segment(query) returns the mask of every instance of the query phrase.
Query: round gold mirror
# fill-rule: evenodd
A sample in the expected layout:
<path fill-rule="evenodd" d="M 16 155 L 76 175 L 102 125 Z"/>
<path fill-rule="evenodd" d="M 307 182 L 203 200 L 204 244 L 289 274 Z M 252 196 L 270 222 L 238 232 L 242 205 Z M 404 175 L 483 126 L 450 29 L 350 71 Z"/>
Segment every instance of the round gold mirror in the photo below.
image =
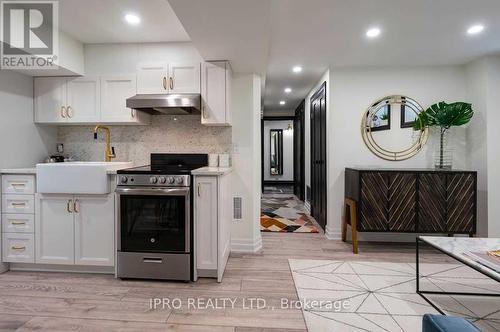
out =
<path fill-rule="evenodd" d="M 398 95 L 383 97 L 367 109 L 363 116 L 361 128 L 362 137 L 365 143 L 372 153 L 385 160 L 398 161 L 407 159 L 416 155 L 423 147 L 427 141 L 428 135 L 428 129 L 423 125 L 419 116 L 423 109 L 416 101 L 409 97 Z"/>

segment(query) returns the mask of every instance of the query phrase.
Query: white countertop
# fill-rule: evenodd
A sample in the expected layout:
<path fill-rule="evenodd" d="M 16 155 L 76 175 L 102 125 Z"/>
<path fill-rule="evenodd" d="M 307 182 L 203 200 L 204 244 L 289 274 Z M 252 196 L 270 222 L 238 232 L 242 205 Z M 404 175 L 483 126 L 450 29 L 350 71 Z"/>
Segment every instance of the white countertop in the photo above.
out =
<path fill-rule="evenodd" d="M 23 174 L 23 175 L 27 174 L 32 175 L 36 175 L 36 169 L 35 167 L 33 168 L 24 168 L 4 169 L 0 169 L 0 174 Z M 107 173 L 109 175 L 115 175 L 117 174 L 117 170 L 108 170 Z"/>
<path fill-rule="evenodd" d="M 6 169 L 0 169 L 0 174 L 36 174 L 36 168 L 34 167 L 32 168 L 24 168 Z"/>
<path fill-rule="evenodd" d="M 204 167 L 193 170 L 192 173 L 193 175 L 197 175 L 216 176 L 222 176 L 228 174 L 232 172 L 232 168 L 230 167 Z"/>

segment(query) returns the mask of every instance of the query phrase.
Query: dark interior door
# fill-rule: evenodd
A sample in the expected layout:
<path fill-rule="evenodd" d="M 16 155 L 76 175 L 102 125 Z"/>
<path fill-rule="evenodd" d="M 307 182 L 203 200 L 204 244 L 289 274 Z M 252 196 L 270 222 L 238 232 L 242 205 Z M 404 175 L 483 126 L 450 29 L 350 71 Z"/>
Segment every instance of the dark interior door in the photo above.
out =
<path fill-rule="evenodd" d="M 305 149 L 304 138 L 304 111 L 305 113 L 304 105 L 304 101 L 298 106 L 295 112 L 294 125 L 294 160 L 294 193 L 302 202 L 305 198 L 305 170 L 304 153 Z"/>
<path fill-rule="evenodd" d="M 327 218 L 326 207 L 327 198 L 326 157 L 326 95 L 326 81 L 311 98 L 311 160 L 311 211 L 312 215 L 324 230 Z"/>

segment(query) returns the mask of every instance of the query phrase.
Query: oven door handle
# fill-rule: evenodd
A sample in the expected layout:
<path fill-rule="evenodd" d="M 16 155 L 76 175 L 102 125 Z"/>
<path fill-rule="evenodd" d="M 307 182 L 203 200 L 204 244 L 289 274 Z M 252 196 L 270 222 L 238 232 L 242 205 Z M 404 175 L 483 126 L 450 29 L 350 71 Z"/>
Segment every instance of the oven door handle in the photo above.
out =
<path fill-rule="evenodd" d="M 123 188 L 117 187 L 115 191 L 118 195 L 148 195 L 171 196 L 178 196 L 180 195 L 185 196 L 189 195 L 190 187 L 174 188 L 156 188 L 152 187 L 142 188 Z"/>

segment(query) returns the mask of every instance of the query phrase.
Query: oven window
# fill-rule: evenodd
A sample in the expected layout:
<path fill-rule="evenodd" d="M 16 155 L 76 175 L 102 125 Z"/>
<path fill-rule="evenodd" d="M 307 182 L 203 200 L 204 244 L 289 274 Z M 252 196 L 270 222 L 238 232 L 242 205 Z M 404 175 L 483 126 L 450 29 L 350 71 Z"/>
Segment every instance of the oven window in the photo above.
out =
<path fill-rule="evenodd" d="M 137 196 L 129 195 L 120 197 L 121 239 L 121 251 L 144 252 L 185 252 L 190 251 L 185 247 L 186 241 L 186 200 L 184 196 Z"/>

